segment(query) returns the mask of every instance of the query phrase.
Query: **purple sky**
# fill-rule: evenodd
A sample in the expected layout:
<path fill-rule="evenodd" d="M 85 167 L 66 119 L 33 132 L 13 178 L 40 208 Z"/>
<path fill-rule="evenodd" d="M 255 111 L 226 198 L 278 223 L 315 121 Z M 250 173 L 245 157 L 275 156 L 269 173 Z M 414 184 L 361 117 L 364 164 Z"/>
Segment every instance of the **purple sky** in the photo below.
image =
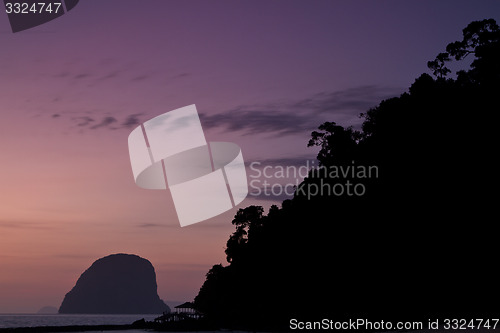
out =
<path fill-rule="evenodd" d="M 300 162 L 315 156 L 316 150 L 306 147 L 310 132 L 324 121 L 335 121 L 342 125 L 360 126 L 358 115 L 384 98 L 400 95 L 422 72 L 428 72 L 425 64 L 443 50 L 448 43 L 461 38 L 461 31 L 470 21 L 493 18 L 500 22 L 500 1 L 409 1 L 181 0 L 82 0 L 71 12 L 42 26 L 12 34 L 5 14 L 0 14 L 0 254 L 0 312 L 33 312 L 46 305 L 58 306 L 81 273 L 97 258 L 116 252 L 135 253 L 151 260 L 157 271 L 160 297 L 168 301 L 192 301 L 212 264 L 224 262 L 224 245 L 233 228 L 230 222 L 236 210 L 187 228 L 180 228 L 168 192 L 142 190 L 134 185 L 127 150 L 127 136 L 137 124 L 167 111 L 196 103 L 208 141 L 233 141 L 241 147 L 246 163 L 261 160 Z M 250 196 L 239 207 L 260 202 Z M 261 202 L 268 207 L 271 201 Z"/>

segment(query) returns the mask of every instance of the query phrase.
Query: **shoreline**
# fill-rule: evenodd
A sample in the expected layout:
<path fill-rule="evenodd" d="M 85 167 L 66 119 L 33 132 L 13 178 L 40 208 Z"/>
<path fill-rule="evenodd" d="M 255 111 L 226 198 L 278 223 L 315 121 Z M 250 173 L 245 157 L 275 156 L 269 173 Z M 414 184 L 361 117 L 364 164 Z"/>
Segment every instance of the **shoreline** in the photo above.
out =
<path fill-rule="evenodd" d="M 164 327 L 162 329 L 158 327 L 147 327 L 148 325 L 141 327 L 131 324 L 125 325 L 81 325 L 59 326 L 49 326 L 27 327 L 5 328 L 0 328 L 0 333 L 16 333 L 20 332 L 25 333 L 37 333 L 41 332 L 46 333 L 60 333 L 83 332 L 95 332 L 99 331 L 104 332 L 127 333 L 158 332 L 185 332 L 183 333 L 198 332 L 212 333 L 223 332 L 236 332 L 241 333 L 250 331 L 236 330 L 227 330 L 225 329 L 221 330 L 199 329 L 187 330 L 177 327 L 179 329 L 168 329 Z"/>
<path fill-rule="evenodd" d="M 147 331 L 152 332 L 166 331 L 175 332 L 217 332 L 218 330 L 198 322 L 175 322 L 164 324 L 140 320 L 139 320 L 131 324 L 109 324 L 87 325 L 74 325 L 52 326 L 13 327 L 5 328 L 0 328 L 0 333 L 55 333 L 84 332 L 91 332 L 100 331 L 124 333 L 145 332 Z M 240 330 L 230 330 L 227 332 L 244 332 Z"/>
<path fill-rule="evenodd" d="M 24 327 L 4 328 L 0 328 L 0 333 L 7 333 L 28 332 L 26 333 L 35 332 L 74 332 L 97 331 L 128 331 L 134 329 L 145 329 L 148 327 L 139 327 L 138 325 L 130 324 L 125 324 L 123 325 L 80 325 L 58 326 L 46 326 Z"/>

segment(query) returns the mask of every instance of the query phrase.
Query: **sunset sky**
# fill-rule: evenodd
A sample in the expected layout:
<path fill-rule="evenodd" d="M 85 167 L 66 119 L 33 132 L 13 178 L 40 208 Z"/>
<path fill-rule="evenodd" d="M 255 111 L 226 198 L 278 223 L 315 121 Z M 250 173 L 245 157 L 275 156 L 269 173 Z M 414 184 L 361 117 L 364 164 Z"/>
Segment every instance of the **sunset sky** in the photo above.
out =
<path fill-rule="evenodd" d="M 450 42 L 461 39 L 461 31 L 470 21 L 493 18 L 500 22 L 500 1 L 420 0 L 407 1 L 265 0 L 82 0 L 71 12 L 44 25 L 12 34 L 6 13 L 0 12 L 0 249 L 0 313 L 31 313 L 46 305 L 58 307 L 81 273 L 98 258 L 114 253 L 133 253 L 149 259 L 156 268 L 159 296 L 166 301 L 191 301 L 197 293 L 212 264 L 225 263 L 224 247 L 233 228 L 231 221 L 237 208 L 209 220 L 184 228 L 180 227 L 169 192 L 139 189 L 134 182 L 128 153 L 127 136 L 138 124 L 164 112 L 196 103 L 207 141 L 229 141 L 240 145 L 246 164 L 259 160 L 265 165 L 300 165 L 315 157 L 317 150 L 305 147 L 312 131 L 325 120 L 360 127 L 359 115 L 385 98 L 400 95 L 422 72 L 428 72 L 426 65 Z M 267 208 L 278 200 L 261 200 L 250 196 L 237 207 L 260 204 Z"/>

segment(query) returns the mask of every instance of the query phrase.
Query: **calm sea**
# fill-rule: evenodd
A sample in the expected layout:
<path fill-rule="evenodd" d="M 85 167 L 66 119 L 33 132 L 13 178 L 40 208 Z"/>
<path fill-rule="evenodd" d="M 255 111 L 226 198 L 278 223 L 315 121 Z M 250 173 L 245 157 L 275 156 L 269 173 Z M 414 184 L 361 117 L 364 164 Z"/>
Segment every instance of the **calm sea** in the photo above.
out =
<path fill-rule="evenodd" d="M 143 315 L 139 314 L 135 315 L 79 315 L 54 314 L 0 314 L 0 328 L 27 327 L 50 326 L 90 325 L 114 325 L 131 324 L 135 321 L 143 318 L 147 321 L 151 321 L 160 315 L 153 315 L 149 314 Z"/>
<path fill-rule="evenodd" d="M 131 324 L 135 321 L 143 318 L 147 321 L 152 321 L 160 315 L 147 314 L 143 315 L 139 314 L 135 315 L 84 315 L 48 314 L 0 314 L 0 329 L 5 328 L 31 327 L 50 326 L 92 325 L 114 325 Z M 119 330 L 107 331 L 111 333 L 139 333 L 150 332 L 146 330 L 133 329 L 131 330 Z M 237 331 L 225 330 L 224 333 L 247 333 L 242 331 Z M 203 333 L 221 333 L 216 331 L 206 331 Z M 182 332 L 185 333 L 195 333 L 193 332 Z M 66 332 L 58 332 L 62 333 Z"/>

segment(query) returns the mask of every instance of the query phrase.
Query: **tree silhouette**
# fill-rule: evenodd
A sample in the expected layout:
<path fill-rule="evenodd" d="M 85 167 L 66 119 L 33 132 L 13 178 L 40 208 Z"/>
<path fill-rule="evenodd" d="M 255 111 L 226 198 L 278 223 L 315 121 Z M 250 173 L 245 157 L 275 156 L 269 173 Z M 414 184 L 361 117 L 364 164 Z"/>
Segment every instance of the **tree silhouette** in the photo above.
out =
<path fill-rule="evenodd" d="M 500 55 L 500 29 L 494 19 L 487 19 L 480 21 L 473 21 L 467 27 L 463 29 L 463 40 L 453 42 L 447 45 L 446 52 L 439 53 L 435 60 L 428 62 L 428 66 L 438 78 L 442 78 L 452 71 L 445 67 L 445 63 L 451 61 L 450 56 L 459 61 L 464 59 L 472 53 L 475 57 L 470 66 L 472 70 L 457 72 L 459 81 L 472 81 L 478 83 L 492 83 L 493 79 L 498 83 L 500 69 L 498 62 Z"/>
<path fill-rule="evenodd" d="M 236 230 L 227 242 L 227 266 L 213 266 L 194 303 L 211 318 L 221 325 L 257 329 L 273 328 L 286 329 L 291 317 L 306 320 L 365 318 L 377 320 L 426 320 L 430 318 L 483 318 L 500 314 L 498 282 L 499 276 L 495 271 L 497 235 L 491 191 L 496 165 L 496 123 L 491 120 L 500 107 L 499 30 L 495 20 L 471 22 L 463 31 L 463 40 L 452 43 L 428 65 L 436 78 L 424 73 L 400 96 L 385 100 L 365 113 L 361 132 L 328 121 L 312 133 L 308 146 L 319 146 L 318 160 L 324 168 L 340 166 L 378 166 L 377 177 L 357 179 L 351 175 L 337 178 L 312 170 L 297 189 L 293 199 L 284 201 L 280 209 L 273 205 L 266 216 L 261 206 L 251 206 L 238 211 L 233 221 Z M 313 186 L 326 187 L 356 181 L 367 189 L 362 196 L 321 194 L 312 196 L 306 191 Z M 458 71 L 456 79 L 445 78 L 451 71 L 444 66 L 453 58 L 459 62 L 469 55 L 475 56 L 469 69 Z"/>
<path fill-rule="evenodd" d="M 255 229 L 259 228 L 262 224 L 263 208 L 259 206 L 251 206 L 239 210 L 231 223 L 236 226 L 236 230 L 229 238 L 225 252 L 227 256 L 227 261 L 232 262 L 234 258 L 242 255 L 246 252 L 248 238 L 247 237 L 248 233 L 253 233 Z"/>
<path fill-rule="evenodd" d="M 446 67 L 445 66 L 445 62 L 450 61 L 449 54 L 445 52 L 442 53 L 439 53 L 435 60 L 431 61 L 428 62 L 427 65 L 433 72 L 434 75 L 440 78 L 444 78 L 447 74 L 452 72 Z"/>
<path fill-rule="evenodd" d="M 333 122 L 325 122 L 324 124 L 320 125 L 318 129 L 324 132 L 313 131 L 307 147 L 316 146 L 322 147 L 317 157 L 317 158 L 321 165 L 326 166 L 332 165 L 335 163 L 346 162 L 350 163 L 355 158 L 357 142 L 361 137 L 361 133 L 352 129 L 352 127 L 345 128 Z"/>

